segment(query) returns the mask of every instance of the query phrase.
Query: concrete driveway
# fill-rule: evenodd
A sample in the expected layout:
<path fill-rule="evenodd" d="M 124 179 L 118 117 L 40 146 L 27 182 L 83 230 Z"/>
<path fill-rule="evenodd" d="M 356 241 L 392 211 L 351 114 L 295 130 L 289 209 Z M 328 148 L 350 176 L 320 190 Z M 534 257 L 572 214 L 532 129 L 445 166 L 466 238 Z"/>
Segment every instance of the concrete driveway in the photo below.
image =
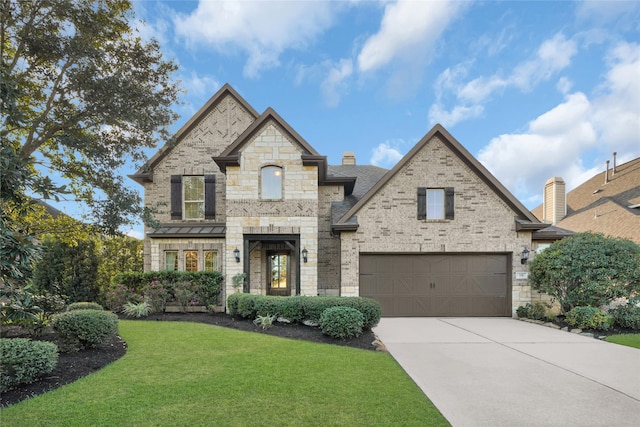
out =
<path fill-rule="evenodd" d="M 640 426 L 640 350 L 609 343 L 586 337 L 508 318 L 383 318 L 374 331 L 392 355 L 453 426 Z"/>

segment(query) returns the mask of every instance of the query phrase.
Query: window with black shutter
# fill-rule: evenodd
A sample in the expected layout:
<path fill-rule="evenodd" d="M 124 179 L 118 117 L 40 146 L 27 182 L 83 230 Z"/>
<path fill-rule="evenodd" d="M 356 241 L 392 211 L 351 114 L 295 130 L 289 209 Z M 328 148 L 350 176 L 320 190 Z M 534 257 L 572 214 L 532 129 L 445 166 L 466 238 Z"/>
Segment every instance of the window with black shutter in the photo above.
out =
<path fill-rule="evenodd" d="M 454 220 L 454 190 L 452 187 L 442 188 L 431 188 L 421 187 L 417 189 L 417 216 L 418 220 L 440 220 L 444 219 L 449 220 Z"/>
<path fill-rule="evenodd" d="M 215 219 L 215 175 L 191 176 L 171 175 L 171 220 L 194 219 L 204 219 L 211 220 Z"/>

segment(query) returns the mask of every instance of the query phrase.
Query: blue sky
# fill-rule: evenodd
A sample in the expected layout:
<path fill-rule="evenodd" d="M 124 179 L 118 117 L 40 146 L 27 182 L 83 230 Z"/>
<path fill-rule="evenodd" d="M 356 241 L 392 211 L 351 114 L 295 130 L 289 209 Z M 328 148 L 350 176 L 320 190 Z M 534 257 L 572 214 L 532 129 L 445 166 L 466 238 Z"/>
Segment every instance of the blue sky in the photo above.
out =
<path fill-rule="evenodd" d="M 176 110 L 182 117 L 172 128 L 175 132 L 225 83 L 230 83 L 259 113 L 271 106 L 332 164 L 338 164 L 345 149 L 355 152 L 358 163 L 391 167 L 436 123 L 440 123 L 531 210 L 541 202 L 542 188 L 547 178 L 561 175 L 570 189 L 604 169 L 605 162 L 617 150 L 619 164 L 640 156 L 640 1 L 605 2 L 369 1 L 340 1 L 228 2 L 204 0 L 197 1 L 134 1 L 135 25 L 144 39 L 157 38 L 164 54 L 180 65 L 176 77 L 186 92 Z M 131 235 L 142 236 L 142 225 L 134 225 Z M 132 180 L 131 188 L 143 189 Z M 125 174 L 136 172 L 133 165 Z"/>

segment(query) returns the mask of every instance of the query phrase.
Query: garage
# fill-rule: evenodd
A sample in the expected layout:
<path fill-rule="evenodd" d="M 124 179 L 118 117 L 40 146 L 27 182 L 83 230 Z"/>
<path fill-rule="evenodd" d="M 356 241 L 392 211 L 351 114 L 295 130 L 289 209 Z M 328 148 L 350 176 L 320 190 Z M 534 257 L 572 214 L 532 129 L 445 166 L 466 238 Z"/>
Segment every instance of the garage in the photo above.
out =
<path fill-rule="evenodd" d="M 360 254 L 360 295 L 378 300 L 382 306 L 383 316 L 390 317 L 413 316 L 445 316 L 449 317 L 490 316 L 511 316 L 511 282 L 510 278 L 511 264 L 509 254 Z"/>

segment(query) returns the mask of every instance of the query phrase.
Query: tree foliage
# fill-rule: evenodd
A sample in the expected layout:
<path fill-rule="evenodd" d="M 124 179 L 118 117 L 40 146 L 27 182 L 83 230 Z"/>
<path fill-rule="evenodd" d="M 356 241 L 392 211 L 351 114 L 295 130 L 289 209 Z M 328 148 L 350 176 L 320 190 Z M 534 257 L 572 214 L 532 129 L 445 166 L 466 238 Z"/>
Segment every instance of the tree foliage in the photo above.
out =
<path fill-rule="evenodd" d="M 160 138 L 168 139 L 167 127 L 176 117 L 170 106 L 177 100 L 178 89 L 170 76 L 177 66 L 163 59 L 157 41 L 145 42 L 130 28 L 131 6 L 129 0 L 0 0 L 0 135 L 3 147 L 11 147 L 32 173 L 38 174 L 32 167 L 37 164 L 65 177 L 74 196 L 88 205 L 93 213 L 93 221 L 109 233 L 116 233 L 119 227 L 141 213 L 141 202 L 137 193 L 127 188 L 117 169 L 130 160 L 140 163 L 144 160 L 143 148 L 153 147 Z M 48 193 L 56 192 L 56 187 L 50 184 Z"/>
<path fill-rule="evenodd" d="M 578 233 L 554 243 L 533 259 L 530 264 L 530 281 L 534 290 L 549 294 L 557 300 L 565 313 L 578 306 L 586 306 L 599 307 L 618 297 L 637 298 L 640 292 L 640 246 L 629 240 L 609 237 L 595 233 Z"/>

